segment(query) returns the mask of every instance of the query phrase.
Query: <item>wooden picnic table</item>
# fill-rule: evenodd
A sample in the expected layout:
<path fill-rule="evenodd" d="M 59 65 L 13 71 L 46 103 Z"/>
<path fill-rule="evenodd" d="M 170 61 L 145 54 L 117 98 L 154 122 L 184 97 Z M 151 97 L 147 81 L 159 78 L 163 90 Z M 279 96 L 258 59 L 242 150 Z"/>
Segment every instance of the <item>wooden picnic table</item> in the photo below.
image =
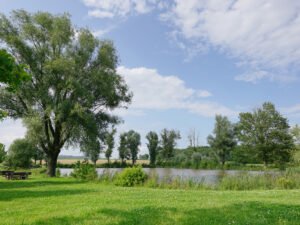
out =
<path fill-rule="evenodd" d="M 13 178 L 22 179 L 24 180 L 28 178 L 29 175 L 31 175 L 31 172 L 22 172 L 6 171 L 0 171 L 0 173 L 1 175 L 6 177 L 8 180 L 12 180 Z"/>

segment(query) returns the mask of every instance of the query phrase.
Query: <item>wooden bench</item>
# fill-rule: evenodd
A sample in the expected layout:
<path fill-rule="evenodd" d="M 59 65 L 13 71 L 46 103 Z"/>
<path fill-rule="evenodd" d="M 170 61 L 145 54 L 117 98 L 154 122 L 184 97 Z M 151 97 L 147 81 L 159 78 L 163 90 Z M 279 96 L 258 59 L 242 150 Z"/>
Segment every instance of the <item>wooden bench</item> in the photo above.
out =
<path fill-rule="evenodd" d="M 27 179 L 30 174 L 31 176 L 31 172 L 22 172 L 6 171 L 0 171 L 0 174 L 4 176 L 9 180 L 16 179 L 23 179 L 23 180 Z"/>
<path fill-rule="evenodd" d="M 0 175 L 1 175 L 5 177 L 9 180 L 11 180 L 13 177 L 14 171 L 0 171 Z"/>
<path fill-rule="evenodd" d="M 22 179 L 24 180 L 28 178 L 29 175 L 31 175 L 31 172 L 14 172 L 13 174 L 13 178 Z"/>

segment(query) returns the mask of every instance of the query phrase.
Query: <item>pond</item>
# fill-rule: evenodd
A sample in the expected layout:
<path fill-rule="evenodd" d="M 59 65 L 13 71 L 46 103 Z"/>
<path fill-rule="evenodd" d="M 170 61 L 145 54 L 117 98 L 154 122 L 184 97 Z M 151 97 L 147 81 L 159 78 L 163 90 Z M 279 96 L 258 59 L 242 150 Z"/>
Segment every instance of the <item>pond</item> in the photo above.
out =
<path fill-rule="evenodd" d="M 222 177 L 226 175 L 237 175 L 243 172 L 239 170 L 212 170 L 190 169 L 186 169 L 166 168 L 143 168 L 144 171 L 149 175 L 157 174 L 159 180 L 168 179 L 174 179 L 178 177 L 185 179 L 192 179 L 198 182 L 203 181 L 207 184 L 217 184 Z M 97 172 L 99 176 L 106 173 L 113 174 L 117 172 L 120 173 L 124 168 L 96 168 Z M 69 176 L 73 169 L 60 168 L 61 176 Z M 266 172 L 260 171 L 248 171 L 249 174 L 263 174 Z M 276 173 L 274 170 L 270 173 Z"/>

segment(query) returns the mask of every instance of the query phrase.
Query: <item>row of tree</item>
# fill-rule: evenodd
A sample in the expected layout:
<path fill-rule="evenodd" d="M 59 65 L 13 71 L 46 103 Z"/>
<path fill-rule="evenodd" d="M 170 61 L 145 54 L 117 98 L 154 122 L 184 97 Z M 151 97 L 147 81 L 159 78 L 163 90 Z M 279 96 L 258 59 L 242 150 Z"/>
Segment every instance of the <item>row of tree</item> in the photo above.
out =
<path fill-rule="evenodd" d="M 245 113 L 241 113 L 239 117 L 241 119 L 236 123 L 232 123 L 225 117 L 217 115 L 213 134 L 208 136 L 207 140 L 209 147 L 199 146 L 199 137 L 193 129 L 188 136 L 190 146 L 185 150 L 179 150 L 175 149 L 177 140 L 181 138 L 179 131 L 164 129 L 158 134 L 152 130 L 146 135 L 148 154 L 142 155 L 146 159 L 150 158 L 150 164 L 155 165 L 157 161 L 162 162 L 168 162 L 172 161 L 174 165 L 181 164 L 185 161 L 190 160 L 194 165 L 198 165 L 203 159 L 214 161 L 219 161 L 223 167 L 227 160 L 239 162 L 264 162 L 265 166 L 269 163 L 276 161 L 280 163 L 288 162 L 291 158 L 292 153 L 296 146 L 300 146 L 300 129 L 298 125 L 290 130 L 287 120 L 277 111 L 272 103 L 267 102 L 252 112 Z M 41 161 L 47 157 L 43 150 L 27 136 L 25 139 L 18 139 L 13 142 L 9 149 L 6 158 L 6 164 L 11 167 L 23 167 L 27 168 L 31 166 L 32 158 L 36 164 L 37 160 Z M 105 154 L 109 164 L 115 144 L 116 129 L 114 128 L 104 136 L 104 142 L 97 140 L 81 143 L 80 150 L 96 164 L 101 152 Z M 120 134 L 118 152 L 122 163 L 126 160 L 132 160 L 132 164 L 136 163 L 141 143 L 141 138 L 140 134 L 132 130 Z M 0 163 L 4 160 L 6 153 L 4 150 L 4 145 L 0 145 Z"/>
<path fill-rule="evenodd" d="M 216 156 L 223 166 L 228 159 L 232 159 L 231 154 L 235 148 L 234 158 L 259 158 L 267 168 L 267 164 L 275 161 L 282 163 L 290 161 L 293 151 L 296 150 L 295 146 L 299 145 L 299 136 L 300 130 L 297 125 L 291 130 L 287 119 L 282 116 L 275 108 L 274 104 L 267 102 L 251 112 L 240 113 L 238 123 L 231 123 L 226 116 L 217 115 L 213 134 L 207 137 L 207 141 L 210 147 L 210 151 Z M 158 155 L 160 160 L 168 160 L 173 159 L 177 140 L 181 138 L 179 131 L 163 129 L 159 136 L 156 132 L 151 131 L 146 135 L 147 143 L 150 159 L 150 164 L 154 165 Z M 120 146 L 118 147 L 119 155 L 122 162 L 126 159 L 131 159 L 134 165 L 137 158 L 141 142 L 139 134 L 131 129 L 131 131 L 120 134 Z M 188 137 L 190 142 L 190 146 L 195 152 L 199 147 L 198 137 L 195 132 L 191 132 Z M 113 145 L 108 145 L 105 155 L 108 160 L 111 156 Z M 115 129 L 113 134 L 108 135 L 109 143 L 114 143 L 114 139 Z M 195 154 L 195 158 L 201 158 L 201 155 L 197 156 Z M 207 156 L 207 151 L 204 152 Z"/>

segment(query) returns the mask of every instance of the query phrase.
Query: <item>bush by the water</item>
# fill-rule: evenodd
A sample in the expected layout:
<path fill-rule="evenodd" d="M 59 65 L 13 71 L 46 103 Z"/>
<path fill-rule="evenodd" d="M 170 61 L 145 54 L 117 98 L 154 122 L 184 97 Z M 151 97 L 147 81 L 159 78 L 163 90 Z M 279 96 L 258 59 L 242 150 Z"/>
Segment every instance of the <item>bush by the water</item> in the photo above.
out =
<path fill-rule="evenodd" d="M 74 171 L 71 174 L 71 176 L 78 179 L 83 180 L 89 181 L 94 180 L 98 177 L 96 169 L 94 165 L 89 164 L 87 160 L 83 161 L 85 162 L 80 163 L 80 161 L 77 162 L 74 167 Z"/>
<path fill-rule="evenodd" d="M 146 173 L 143 171 L 141 166 L 137 166 L 139 167 L 126 168 L 121 172 L 117 178 L 116 184 L 120 186 L 124 186 L 131 187 L 129 186 L 139 185 L 145 182 L 145 181 L 147 177 Z"/>
<path fill-rule="evenodd" d="M 199 181 L 192 178 L 188 179 L 181 177 L 171 178 L 167 177 L 160 179 L 156 173 L 152 173 L 148 177 L 139 165 L 139 167 L 127 168 L 120 174 L 113 174 L 105 173 L 100 177 L 100 181 L 106 183 L 114 183 L 120 186 L 140 186 L 140 185 L 153 188 L 166 188 L 175 189 L 179 188 L 188 189 L 198 189 L 205 190 L 209 189 L 214 190 L 258 190 L 287 189 L 293 189 L 300 188 L 300 168 L 289 168 L 281 172 L 270 171 L 262 174 L 252 174 L 247 171 L 242 171 L 238 174 L 233 175 L 227 174 L 225 169 L 224 173 L 216 184 L 208 184 L 204 178 Z"/>

